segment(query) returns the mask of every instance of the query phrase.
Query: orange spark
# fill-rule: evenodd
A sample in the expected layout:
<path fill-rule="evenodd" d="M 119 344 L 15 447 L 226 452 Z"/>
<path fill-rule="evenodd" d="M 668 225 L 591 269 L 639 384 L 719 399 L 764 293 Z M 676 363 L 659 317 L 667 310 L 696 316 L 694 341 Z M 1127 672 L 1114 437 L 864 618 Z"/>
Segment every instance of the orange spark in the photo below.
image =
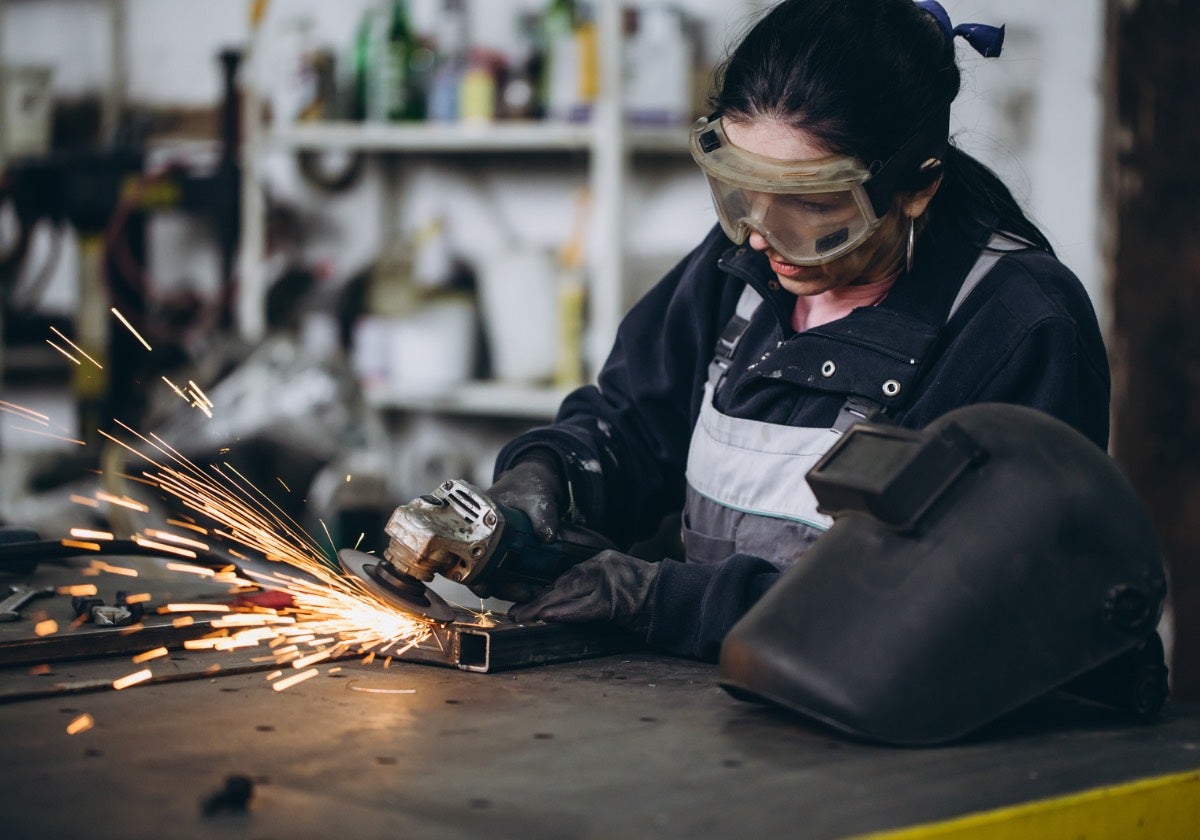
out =
<path fill-rule="evenodd" d="M 132 657 L 132 663 L 139 664 L 157 658 L 168 655 L 169 651 L 166 647 L 159 647 L 136 655 Z"/>
<path fill-rule="evenodd" d="M 101 365 L 81 348 L 56 328 L 52 326 L 49 328 L 61 339 L 77 352 L 99 369 L 104 369 Z"/>
<path fill-rule="evenodd" d="M 113 681 L 112 685 L 114 689 L 120 690 L 148 680 L 152 678 L 152 672 L 148 669 L 144 669 Z"/>
<path fill-rule="evenodd" d="M 32 420 L 42 425 L 49 425 L 49 416 L 22 406 L 2 400 L 0 400 L 0 411 L 4 411 L 18 416 L 28 420 Z"/>
<path fill-rule="evenodd" d="M 275 691 L 282 691 L 294 685 L 316 676 L 320 672 L 315 668 L 281 679 L 271 685 Z"/>
<path fill-rule="evenodd" d="M 148 351 L 152 351 L 152 348 L 127 319 L 118 311 L 116 307 L 111 307 L 110 310 L 117 318 L 129 331 Z"/>
<path fill-rule="evenodd" d="M 161 542 L 148 539 L 135 534 L 132 538 L 134 542 L 140 546 L 151 548 L 168 553 L 184 557 L 195 559 L 197 558 L 197 553 L 189 549 L 171 546 Z"/>
<path fill-rule="evenodd" d="M 66 728 L 67 734 L 72 735 L 78 734 L 94 727 L 94 719 L 90 714 L 85 713 L 78 716 L 71 721 Z"/>
<path fill-rule="evenodd" d="M 169 532 L 151 528 L 147 528 L 143 530 L 147 537 L 185 546 L 206 552 L 210 550 L 209 545 L 201 542 L 173 534 Z"/>
<path fill-rule="evenodd" d="M 80 360 L 74 357 L 63 348 L 58 345 L 50 339 L 46 339 L 46 343 L 51 347 L 62 355 L 68 360 L 76 365 L 80 365 L 81 364 Z"/>
<path fill-rule="evenodd" d="M 201 534 L 208 535 L 208 530 L 193 523 L 168 518 L 166 523 L 174 526 L 184 528 Z"/>
<path fill-rule="evenodd" d="M 81 496 L 77 494 L 70 494 L 68 498 L 72 502 L 94 508 L 99 507 L 99 503 L 97 500 L 90 498 Z"/>
<path fill-rule="evenodd" d="M 86 542 L 63 538 L 59 540 L 62 546 L 84 550 L 98 551 L 102 548 L 98 543 L 92 542 Z"/>
<path fill-rule="evenodd" d="M 35 623 L 34 632 L 39 637 L 53 634 L 58 631 L 58 625 L 56 621 L 51 618 Z"/>
<path fill-rule="evenodd" d="M 176 618 L 172 620 L 172 626 L 178 628 L 189 626 L 195 623 L 195 619 L 190 616 L 181 616 L 183 617 Z"/>
<path fill-rule="evenodd" d="M 95 496 L 98 500 L 107 502 L 142 513 L 148 513 L 150 509 L 146 505 L 128 497 L 120 497 L 101 491 L 96 491 Z"/>
<path fill-rule="evenodd" d="M 190 401 L 186 394 L 169 379 L 165 376 L 162 376 L 163 381 L 181 398 L 186 401 L 190 402 Z"/>
<path fill-rule="evenodd" d="M 74 596 L 92 596 L 97 594 L 97 587 L 93 584 L 77 584 L 79 585 L 59 586 L 56 591 L 59 594 Z"/>
<path fill-rule="evenodd" d="M 159 608 L 159 613 L 186 612 L 230 612 L 230 607 L 226 605 L 216 604 L 188 603 L 175 603 Z"/>
<path fill-rule="evenodd" d="M 165 567 L 169 570 L 194 574 L 204 577 L 211 577 L 215 576 L 215 572 L 211 569 L 193 565 L 174 562 L 168 562 Z"/>
<path fill-rule="evenodd" d="M 90 567 L 96 571 L 130 577 L 139 577 L 137 569 L 114 566 L 102 560 L 91 560 Z"/>
<path fill-rule="evenodd" d="M 83 441 L 69 437 L 39 430 L 20 427 L 15 427 L 14 431 L 45 437 L 82 446 L 87 444 Z"/>
<path fill-rule="evenodd" d="M 72 536 L 81 539 L 104 540 L 113 540 L 114 536 L 111 532 L 91 530 L 79 528 L 72 528 L 69 532 Z"/>
<path fill-rule="evenodd" d="M 194 381 L 188 379 L 188 384 L 192 392 L 196 395 L 200 402 L 210 408 L 215 407 L 213 403 Z"/>

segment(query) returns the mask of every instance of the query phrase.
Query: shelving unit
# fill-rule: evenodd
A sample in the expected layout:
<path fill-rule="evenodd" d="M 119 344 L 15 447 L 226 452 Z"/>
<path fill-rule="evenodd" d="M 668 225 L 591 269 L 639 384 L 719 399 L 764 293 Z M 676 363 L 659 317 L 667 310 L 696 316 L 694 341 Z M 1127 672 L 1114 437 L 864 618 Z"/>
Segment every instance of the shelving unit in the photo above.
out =
<path fill-rule="evenodd" d="M 589 122 L 579 124 L 548 121 L 499 122 L 486 124 L 401 123 L 397 124 L 345 122 L 307 123 L 271 128 L 261 125 L 257 92 L 247 91 L 244 116 L 245 141 L 241 276 L 238 322 L 243 336 L 253 339 L 263 335 L 266 282 L 263 269 L 265 251 L 264 202 L 259 184 L 261 157 L 267 150 L 368 152 L 384 155 L 495 155 L 535 153 L 580 153 L 586 155 L 586 177 L 591 198 L 588 239 L 589 329 L 597 346 L 610 346 L 626 305 L 625 201 L 631 154 L 687 154 L 686 127 L 648 128 L 626 126 L 622 98 L 622 3 L 596 3 L 597 16 L 599 88 Z M 437 397 L 401 394 L 373 395 L 374 404 L 383 407 L 479 415 L 498 415 L 544 419 L 551 416 L 565 391 L 557 388 L 490 383 L 473 383 Z"/>

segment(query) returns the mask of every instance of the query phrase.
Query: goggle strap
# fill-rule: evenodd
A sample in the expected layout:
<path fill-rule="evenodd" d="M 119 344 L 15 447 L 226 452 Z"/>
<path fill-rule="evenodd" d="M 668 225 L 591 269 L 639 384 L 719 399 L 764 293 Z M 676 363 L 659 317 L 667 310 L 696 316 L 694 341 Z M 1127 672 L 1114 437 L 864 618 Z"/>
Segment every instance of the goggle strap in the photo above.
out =
<path fill-rule="evenodd" d="M 896 191 L 897 178 L 913 171 L 930 158 L 943 159 L 948 144 L 950 111 L 948 107 L 940 113 L 933 115 L 922 124 L 888 160 L 881 165 L 863 185 L 877 218 L 882 218 L 889 210 Z"/>

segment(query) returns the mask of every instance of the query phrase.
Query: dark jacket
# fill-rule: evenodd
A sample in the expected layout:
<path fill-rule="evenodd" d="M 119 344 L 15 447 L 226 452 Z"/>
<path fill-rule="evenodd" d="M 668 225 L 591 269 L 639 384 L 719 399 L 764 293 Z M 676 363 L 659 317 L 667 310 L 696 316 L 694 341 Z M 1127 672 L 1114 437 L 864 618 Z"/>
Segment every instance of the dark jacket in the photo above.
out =
<path fill-rule="evenodd" d="M 855 309 L 846 317 L 797 334 L 789 325 L 795 297 L 779 286 L 764 256 L 747 247 L 734 247 L 718 228 L 641 299 L 626 316 L 596 385 L 579 388 L 565 399 L 553 424 L 522 435 L 503 449 L 495 467 L 498 475 L 531 447 L 549 447 L 562 458 L 583 521 L 625 546 L 650 535 L 665 516 L 683 507 L 686 456 L 717 339 L 731 317 L 744 285 L 750 283 L 764 298 L 739 343 L 715 406 L 725 414 L 777 424 L 831 427 L 849 394 L 879 402 L 892 422 L 916 429 L 958 406 L 991 400 L 1035 407 L 1070 423 L 1104 449 L 1108 444 L 1109 372 L 1105 348 L 1090 300 L 1076 277 L 1052 255 L 1033 248 L 1005 253 L 948 322 L 945 317 L 989 233 L 935 219 L 917 242 L 913 272 L 902 275 L 878 306 Z M 665 561 L 654 594 L 650 641 L 677 652 L 714 659 L 725 633 L 776 577 L 776 568 L 758 558 L 736 556 L 714 567 Z M 834 375 L 821 375 L 825 362 L 834 361 Z"/>

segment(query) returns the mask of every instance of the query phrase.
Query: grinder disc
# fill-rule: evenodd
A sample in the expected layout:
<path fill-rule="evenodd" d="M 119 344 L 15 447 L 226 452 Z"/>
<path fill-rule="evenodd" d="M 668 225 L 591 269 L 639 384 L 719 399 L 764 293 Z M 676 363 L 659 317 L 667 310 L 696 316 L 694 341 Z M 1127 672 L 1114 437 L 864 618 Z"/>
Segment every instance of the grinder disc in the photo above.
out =
<path fill-rule="evenodd" d="M 338 553 L 338 560 L 344 572 L 360 581 L 377 597 L 400 610 L 442 624 L 454 622 L 456 615 L 454 607 L 430 589 L 422 581 L 395 571 L 385 560 L 353 549 L 340 549 Z"/>

